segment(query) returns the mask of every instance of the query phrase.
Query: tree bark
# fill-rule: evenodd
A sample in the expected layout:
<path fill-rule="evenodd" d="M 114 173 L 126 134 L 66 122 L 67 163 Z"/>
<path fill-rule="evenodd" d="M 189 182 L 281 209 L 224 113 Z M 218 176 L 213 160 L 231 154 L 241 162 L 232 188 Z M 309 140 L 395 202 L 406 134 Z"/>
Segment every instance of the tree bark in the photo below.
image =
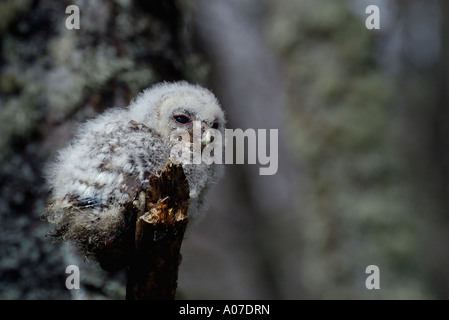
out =
<path fill-rule="evenodd" d="M 188 220 L 187 212 L 189 203 L 189 187 L 181 165 L 174 165 L 170 162 L 159 176 L 153 177 L 150 182 L 150 187 L 146 191 L 146 203 L 145 210 L 137 215 L 136 219 L 135 240 L 135 252 L 127 271 L 127 281 L 126 300 L 163 300 L 174 299 L 176 294 L 178 274 L 178 267 L 180 263 L 180 250 Z"/>

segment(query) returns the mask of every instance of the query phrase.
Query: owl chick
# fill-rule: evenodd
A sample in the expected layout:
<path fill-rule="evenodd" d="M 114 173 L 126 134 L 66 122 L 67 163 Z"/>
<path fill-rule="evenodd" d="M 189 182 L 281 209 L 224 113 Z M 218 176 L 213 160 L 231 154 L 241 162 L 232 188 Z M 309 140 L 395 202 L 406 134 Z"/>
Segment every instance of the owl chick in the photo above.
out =
<path fill-rule="evenodd" d="M 225 126 L 224 114 L 217 100 L 211 92 L 197 85 L 192 85 L 184 82 L 158 84 L 144 91 L 125 109 L 113 109 L 81 125 L 75 137 L 68 147 L 60 151 L 56 161 L 48 166 L 47 180 L 51 193 L 49 206 L 45 216 L 48 221 L 57 225 L 53 235 L 61 240 L 72 240 L 88 254 L 117 238 L 129 227 L 128 218 L 124 214 L 126 204 L 139 200 L 139 195 L 149 187 L 150 178 L 164 168 L 170 157 L 170 152 L 176 139 L 172 139 L 174 133 L 182 128 L 191 134 L 194 121 L 200 121 L 202 133 L 211 128 L 224 132 Z M 205 195 L 209 186 L 217 181 L 223 175 L 223 166 L 219 164 L 191 164 L 185 163 L 183 169 L 189 184 L 190 200 L 188 215 L 191 220 L 201 215 L 206 208 Z"/>

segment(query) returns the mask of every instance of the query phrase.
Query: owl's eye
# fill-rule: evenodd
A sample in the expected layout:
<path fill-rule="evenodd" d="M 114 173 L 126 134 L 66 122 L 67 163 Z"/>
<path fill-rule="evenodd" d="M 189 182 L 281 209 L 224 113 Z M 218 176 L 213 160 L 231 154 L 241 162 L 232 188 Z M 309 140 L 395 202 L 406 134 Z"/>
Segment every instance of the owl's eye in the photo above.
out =
<path fill-rule="evenodd" d="M 218 129 L 219 126 L 218 122 L 214 122 L 212 126 L 213 129 Z"/>
<path fill-rule="evenodd" d="M 188 116 L 184 115 L 174 115 L 173 118 L 175 121 L 181 124 L 187 124 L 191 123 L 191 120 Z"/>

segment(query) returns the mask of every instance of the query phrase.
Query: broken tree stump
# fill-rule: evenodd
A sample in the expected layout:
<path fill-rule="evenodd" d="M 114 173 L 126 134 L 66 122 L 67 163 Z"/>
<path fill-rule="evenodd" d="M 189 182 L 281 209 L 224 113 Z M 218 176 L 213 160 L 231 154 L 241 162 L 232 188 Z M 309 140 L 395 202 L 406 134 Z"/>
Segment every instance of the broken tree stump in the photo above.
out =
<path fill-rule="evenodd" d="M 169 163 L 159 176 L 151 177 L 150 186 L 146 191 L 145 200 L 145 210 L 137 214 L 135 232 L 135 250 L 127 270 L 126 300 L 134 300 L 153 299 L 157 300 L 174 299 L 176 292 L 178 276 L 178 267 L 180 263 L 180 250 L 188 220 L 187 212 L 189 204 L 189 186 L 181 165 L 176 165 Z"/>

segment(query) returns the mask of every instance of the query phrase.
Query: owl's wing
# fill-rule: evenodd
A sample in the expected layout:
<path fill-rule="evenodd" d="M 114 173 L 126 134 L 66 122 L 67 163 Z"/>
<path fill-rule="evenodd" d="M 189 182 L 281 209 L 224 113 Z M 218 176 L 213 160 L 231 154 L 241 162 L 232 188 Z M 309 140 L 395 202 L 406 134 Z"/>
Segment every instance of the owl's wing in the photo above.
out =
<path fill-rule="evenodd" d="M 67 197 L 68 201 L 74 209 L 81 210 L 103 209 L 115 204 L 112 198 L 108 199 L 103 197 L 97 196 L 91 196 L 85 197 L 73 195 L 68 195 Z M 127 195 L 128 200 L 127 202 L 133 201 L 144 188 L 144 186 L 140 180 L 137 175 L 129 174 L 123 174 L 122 183 L 120 184 L 119 191 L 122 195 Z M 126 205 L 125 201 L 122 205 Z"/>
<path fill-rule="evenodd" d="M 92 197 L 88 197 L 90 198 L 77 198 L 72 201 L 74 207 L 78 207 L 80 209 L 85 209 L 100 208 L 104 208 L 105 206 L 103 202 L 100 198 Z"/>

